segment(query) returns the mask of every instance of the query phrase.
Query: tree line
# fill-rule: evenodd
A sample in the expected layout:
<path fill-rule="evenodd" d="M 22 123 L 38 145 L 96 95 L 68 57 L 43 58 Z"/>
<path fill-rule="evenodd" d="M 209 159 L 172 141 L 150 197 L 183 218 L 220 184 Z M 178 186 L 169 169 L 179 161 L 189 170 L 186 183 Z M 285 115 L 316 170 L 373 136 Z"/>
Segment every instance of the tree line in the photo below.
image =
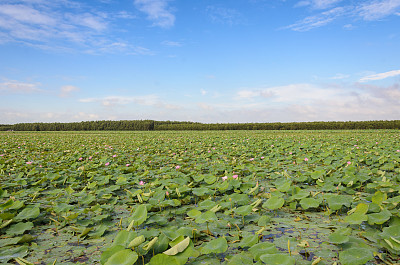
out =
<path fill-rule="evenodd" d="M 315 122 L 291 122 L 283 123 L 279 122 L 271 123 L 207 123 L 191 122 L 169 121 L 139 120 L 104 121 L 88 121 L 64 123 L 21 123 L 10 125 L 0 125 L 0 131 L 100 131 L 104 130 L 111 131 L 121 131 L 125 130 L 134 131 L 151 131 L 174 130 L 348 130 L 354 129 L 358 130 L 369 129 L 400 129 L 400 120 L 360 121 L 331 121 L 325 122 L 321 121 Z"/>

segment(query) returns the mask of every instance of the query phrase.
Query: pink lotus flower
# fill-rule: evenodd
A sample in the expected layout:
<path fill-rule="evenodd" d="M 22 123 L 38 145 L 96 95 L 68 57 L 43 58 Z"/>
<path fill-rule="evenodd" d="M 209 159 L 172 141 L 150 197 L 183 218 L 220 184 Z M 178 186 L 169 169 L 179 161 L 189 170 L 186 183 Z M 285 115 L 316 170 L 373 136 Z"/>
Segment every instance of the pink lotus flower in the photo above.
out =
<path fill-rule="evenodd" d="M 115 153 L 112 157 L 114 158 L 118 156 L 116 155 Z"/>
<path fill-rule="evenodd" d="M 77 160 L 82 161 L 84 159 L 81 157 Z"/>
<path fill-rule="evenodd" d="M 87 159 L 91 160 L 92 158 L 92 156 L 88 156 L 90 157 Z"/>
<path fill-rule="evenodd" d="M 104 166 L 107 166 L 111 163 L 108 162 L 104 164 L 106 165 Z"/>
<path fill-rule="evenodd" d="M 227 180 L 228 176 L 225 176 L 223 177 L 222 178 L 223 181 Z"/>
<path fill-rule="evenodd" d="M 352 163 L 349 161 L 346 163 L 349 165 Z"/>
<path fill-rule="evenodd" d="M 126 167 L 129 167 L 130 165 L 131 164 L 126 164 Z"/>
<path fill-rule="evenodd" d="M 3 157 L 4 155 L 5 154 L 0 154 L 0 157 Z"/>
<path fill-rule="evenodd" d="M 237 179 L 238 177 L 238 175 L 233 175 L 232 177 L 233 179 Z"/>
<path fill-rule="evenodd" d="M 166 196 L 169 196 L 169 192 L 167 190 L 166 192 Z"/>
<path fill-rule="evenodd" d="M 253 158 L 248 159 L 251 161 L 252 161 L 255 159 Z"/>
<path fill-rule="evenodd" d="M 29 165 L 33 163 L 32 161 L 28 161 L 28 162 L 25 163 Z"/>
<path fill-rule="evenodd" d="M 400 152 L 400 150 L 395 151 L 398 152 Z"/>
<path fill-rule="evenodd" d="M 178 165 L 174 168 L 179 169 L 180 169 L 180 166 Z"/>
<path fill-rule="evenodd" d="M 307 157 L 303 160 L 305 161 L 309 161 L 309 159 Z"/>
<path fill-rule="evenodd" d="M 140 185 L 142 186 L 146 183 L 144 181 L 140 181 L 139 184 Z"/>
<path fill-rule="evenodd" d="M 289 152 L 290 155 L 292 155 L 292 152 Z"/>
<path fill-rule="evenodd" d="M 262 159 L 264 159 L 263 155 L 261 158 Z"/>

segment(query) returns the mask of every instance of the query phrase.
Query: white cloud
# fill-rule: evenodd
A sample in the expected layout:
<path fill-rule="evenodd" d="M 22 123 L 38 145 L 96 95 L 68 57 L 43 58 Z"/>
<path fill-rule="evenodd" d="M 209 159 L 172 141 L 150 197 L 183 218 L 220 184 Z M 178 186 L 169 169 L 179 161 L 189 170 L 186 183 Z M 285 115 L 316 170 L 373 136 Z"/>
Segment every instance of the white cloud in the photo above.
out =
<path fill-rule="evenodd" d="M 370 75 L 364 77 L 359 80 L 359 82 L 365 82 L 379 80 L 400 75 L 400 70 L 392 70 L 394 71 L 389 71 L 387 72 Z"/>
<path fill-rule="evenodd" d="M 323 26 L 324 26 L 330 23 L 339 17 L 344 16 L 347 12 L 346 8 L 341 7 L 338 7 L 322 12 L 319 14 L 313 16 L 309 16 L 298 22 L 294 24 L 288 26 L 285 28 L 291 29 L 295 31 L 306 31 Z"/>
<path fill-rule="evenodd" d="M 334 76 L 329 79 L 336 80 L 345 79 L 350 77 L 350 75 L 339 73 Z"/>
<path fill-rule="evenodd" d="M 172 41 L 163 41 L 162 44 L 166 46 L 175 47 L 180 47 L 184 45 L 180 42 Z"/>
<path fill-rule="evenodd" d="M 237 10 L 229 8 L 210 6 L 206 7 L 206 11 L 211 21 L 224 24 L 232 25 L 240 23 L 241 19 L 241 14 Z"/>
<path fill-rule="evenodd" d="M 66 97 L 70 96 L 71 93 L 77 91 L 78 91 L 81 89 L 75 86 L 69 85 L 65 85 L 67 86 L 62 86 L 60 92 L 60 97 Z"/>
<path fill-rule="evenodd" d="M 90 53 L 109 52 L 113 53 L 115 52 L 133 54 L 144 54 L 136 51 L 141 48 L 113 35 L 111 31 L 115 28 L 114 22 L 119 19 L 133 19 L 127 11 L 105 13 L 96 11 L 96 7 L 88 6 L 87 3 L 79 3 L 67 1 L 29 1 L 17 0 L 4 4 L 0 4 L 0 43 L 13 42 L 45 50 L 60 51 L 65 52 L 78 51 Z M 116 42 L 123 45 L 114 45 Z"/>
<path fill-rule="evenodd" d="M 108 96 L 100 98 L 89 98 L 79 99 L 80 102 L 85 103 L 94 103 L 92 102 L 99 103 L 105 107 L 114 107 L 120 105 L 137 104 L 137 105 L 154 107 L 161 108 L 169 109 L 171 110 L 176 109 L 180 109 L 181 107 L 177 105 L 171 104 L 166 103 L 159 99 L 159 97 L 155 95 L 147 95 L 143 96 L 130 97 L 120 96 Z"/>
<path fill-rule="evenodd" d="M 284 28 L 295 30 L 293 31 L 306 31 L 326 25 L 340 18 L 344 18 L 356 20 L 360 18 L 364 20 L 370 21 L 382 19 L 391 15 L 398 15 L 400 8 L 400 0 L 380 0 L 358 1 L 353 2 L 352 4 L 338 5 L 337 4 L 343 1 L 337 0 L 315 0 L 311 1 L 301 1 L 296 4 L 295 7 L 310 7 L 315 13 L 314 15 L 308 16 L 301 20 Z M 348 22 L 344 27 L 346 29 L 352 29 L 354 26 Z M 319 11 L 321 10 L 325 10 L 327 11 Z M 327 8 L 332 8 L 327 10 Z"/>
<path fill-rule="evenodd" d="M 153 25 L 158 26 L 165 28 L 169 28 L 173 26 L 175 21 L 175 17 L 171 11 L 168 7 L 168 0 L 135 0 L 134 3 L 137 9 L 146 14 L 147 14 L 149 20 L 153 21 Z"/>
<path fill-rule="evenodd" d="M 310 1 L 301 1 L 296 4 L 295 7 L 311 6 L 311 8 L 316 9 L 325 9 L 330 7 L 337 3 L 341 2 L 343 0 L 314 0 Z"/>
<path fill-rule="evenodd" d="M 377 1 L 374 1 L 362 4 L 358 9 L 359 16 L 366 20 L 375 20 L 380 19 L 393 14 L 396 14 L 396 11 L 398 11 L 400 6 L 400 0 L 381 0 Z"/>
<path fill-rule="evenodd" d="M 207 93 L 207 91 L 203 89 L 200 90 L 201 94 L 201 95 L 205 96 Z"/>
<path fill-rule="evenodd" d="M 38 92 L 42 91 L 38 87 L 39 84 L 29 83 L 22 82 L 12 80 L 1 83 L 0 84 L 0 92 L 11 93 L 23 93 L 21 94 Z"/>

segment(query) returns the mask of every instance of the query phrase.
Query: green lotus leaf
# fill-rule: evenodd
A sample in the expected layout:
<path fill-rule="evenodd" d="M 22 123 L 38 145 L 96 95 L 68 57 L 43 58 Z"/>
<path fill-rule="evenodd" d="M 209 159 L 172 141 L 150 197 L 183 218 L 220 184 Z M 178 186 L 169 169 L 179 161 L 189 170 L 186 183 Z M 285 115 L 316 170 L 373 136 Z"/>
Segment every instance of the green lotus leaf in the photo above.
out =
<path fill-rule="evenodd" d="M 215 213 L 211 211 L 206 211 L 196 218 L 194 222 L 202 224 L 201 223 L 217 221 L 218 219 Z"/>
<path fill-rule="evenodd" d="M 344 265 L 360 265 L 364 264 L 373 258 L 372 252 L 370 250 L 363 248 L 350 248 L 339 253 L 339 258 L 340 262 Z"/>
<path fill-rule="evenodd" d="M 344 206 L 349 207 L 351 203 L 353 200 L 351 196 L 341 195 L 334 195 L 327 197 L 327 200 L 329 207 L 332 211 L 336 211 L 342 208 L 342 206 Z"/>
<path fill-rule="evenodd" d="M 133 248 L 138 246 L 144 242 L 145 242 L 145 237 L 142 235 L 141 235 L 137 237 L 132 240 L 131 241 L 128 246 L 128 248 Z"/>
<path fill-rule="evenodd" d="M 276 254 L 278 251 L 275 245 L 276 244 L 274 244 L 270 242 L 261 242 L 249 248 L 249 252 L 253 255 L 253 257 L 256 261 L 260 261 L 260 256 L 266 254 Z"/>
<path fill-rule="evenodd" d="M 292 183 L 291 181 L 285 181 L 284 183 L 280 184 L 275 183 L 275 187 L 276 186 L 278 191 L 282 192 L 286 192 L 289 191 Z"/>
<path fill-rule="evenodd" d="M 342 244 L 348 242 L 350 238 L 349 235 L 344 234 L 339 231 L 336 231 L 330 235 L 329 236 L 329 242 L 335 244 Z"/>
<path fill-rule="evenodd" d="M 294 265 L 295 263 L 295 258 L 286 254 L 282 254 L 278 253 L 279 254 L 265 254 L 260 256 L 260 260 L 265 263 L 269 265 Z"/>
<path fill-rule="evenodd" d="M 215 239 L 203 244 L 200 250 L 202 254 L 218 253 L 222 253 L 226 251 L 228 249 L 228 245 L 226 240 L 224 237 L 220 237 L 216 239 Z"/>
<path fill-rule="evenodd" d="M 350 224 L 358 224 L 358 225 L 362 223 L 363 222 L 368 220 L 368 216 L 364 214 L 357 213 L 353 213 L 352 215 L 346 216 L 344 220 Z"/>
<path fill-rule="evenodd" d="M 296 191 L 298 192 L 294 194 L 293 197 L 295 199 L 300 200 L 309 196 L 310 194 L 310 192 L 306 190 L 302 189 L 298 191 Z"/>
<path fill-rule="evenodd" d="M 247 247 L 251 247 L 256 244 L 257 244 L 259 239 L 257 234 L 254 235 L 250 234 L 251 235 L 244 236 L 239 244 L 240 247 L 243 248 Z"/>
<path fill-rule="evenodd" d="M 13 237 L 15 238 L 10 238 L 0 239 L 0 248 L 6 246 L 18 244 L 18 243 L 21 239 L 23 237 Z"/>
<path fill-rule="evenodd" d="M 100 262 L 102 265 L 114 254 L 120 251 L 125 249 L 126 248 L 120 245 L 116 245 L 106 249 L 101 255 Z"/>
<path fill-rule="evenodd" d="M 189 245 L 190 241 L 190 239 L 188 236 L 187 238 L 181 241 L 169 249 L 163 252 L 163 254 L 170 256 L 173 256 L 179 253 L 184 251 Z"/>
<path fill-rule="evenodd" d="M 210 193 L 211 190 L 205 187 L 200 187 L 202 188 L 196 188 L 192 189 L 193 194 L 197 195 L 198 196 L 203 196 Z"/>
<path fill-rule="evenodd" d="M 133 214 L 130 219 L 131 221 L 133 220 L 135 226 L 139 226 L 141 224 L 145 221 L 146 221 L 147 217 L 147 209 L 146 205 L 142 205 L 144 204 L 138 206 Z"/>
<path fill-rule="evenodd" d="M 24 233 L 25 231 L 30 230 L 33 228 L 33 223 L 31 222 L 25 222 L 27 223 L 22 222 L 14 225 L 13 225 L 7 229 L 6 234 L 11 235 L 19 235 Z"/>
<path fill-rule="evenodd" d="M 267 215 L 264 215 L 260 217 L 257 223 L 259 227 L 260 226 L 263 227 L 267 226 L 270 222 L 271 221 L 271 217 Z"/>
<path fill-rule="evenodd" d="M 311 198 L 304 198 L 300 200 L 300 203 L 303 209 L 314 208 L 320 207 L 319 206 L 321 201 L 317 199 Z"/>
<path fill-rule="evenodd" d="M 378 213 L 376 213 L 368 214 L 368 222 L 370 225 L 377 224 L 382 224 L 389 220 L 392 215 L 388 210 L 385 209 Z"/>
<path fill-rule="evenodd" d="M 115 253 L 110 257 L 108 259 L 105 263 L 104 265 L 132 265 L 136 262 L 138 258 L 138 254 L 135 252 L 129 249 L 123 249 L 125 250 L 121 250 Z"/>
<path fill-rule="evenodd" d="M 200 211 L 196 209 L 193 209 L 189 211 L 188 210 L 187 214 L 189 217 L 194 218 L 195 218 L 201 215 L 201 211 Z"/>
<path fill-rule="evenodd" d="M 152 257 L 149 263 L 149 265 L 167 265 L 165 264 L 172 265 L 184 265 L 186 262 L 188 258 L 184 257 L 171 256 L 164 254 L 160 253 L 162 254 L 158 254 Z"/>
<path fill-rule="evenodd" d="M 387 194 L 380 191 L 377 191 L 372 198 L 372 202 L 378 205 L 382 205 L 382 201 L 383 202 L 387 200 Z"/>
<path fill-rule="evenodd" d="M 136 237 L 137 237 L 137 233 L 134 231 L 130 231 L 122 230 L 118 232 L 118 233 L 115 237 L 112 246 L 119 245 L 126 247 L 127 247 L 130 242 Z"/>
<path fill-rule="evenodd" d="M 39 216 L 40 212 L 40 211 L 39 207 L 25 207 L 14 219 L 15 221 L 19 221 L 23 220 L 34 219 Z"/>
<path fill-rule="evenodd" d="M 273 196 L 265 202 L 262 206 L 263 208 L 267 208 L 271 210 L 275 210 L 281 208 L 284 204 L 285 200 L 282 198 L 275 196 Z"/>
<path fill-rule="evenodd" d="M 239 215 L 243 216 L 247 216 L 248 215 L 252 212 L 252 208 L 254 208 L 250 205 L 245 205 L 247 206 L 241 206 L 235 209 L 234 212 Z"/>
<path fill-rule="evenodd" d="M 204 177 L 204 181 L 208 184 L 212 184 L 217 180 L 216 176 L 211 175 L 207 175 Z"/>
<path fill-rule="evenodd" d="M 28 246 L 18 246 L 20 247 L 6 248 L 0 249 L 0 262 L 4 263 L 12 259 L 14 259 L 18 257 L 21 257 L 19 258 L 26 256 L 28 253 Z"/>
<path fill-rule="evenodd" d="M 253 258 L 247 253 L 243 253 L 242 251 L 242 253 L 234 255 L 227 263 L 227 265 L 244 265 L 253 264 Z"/>

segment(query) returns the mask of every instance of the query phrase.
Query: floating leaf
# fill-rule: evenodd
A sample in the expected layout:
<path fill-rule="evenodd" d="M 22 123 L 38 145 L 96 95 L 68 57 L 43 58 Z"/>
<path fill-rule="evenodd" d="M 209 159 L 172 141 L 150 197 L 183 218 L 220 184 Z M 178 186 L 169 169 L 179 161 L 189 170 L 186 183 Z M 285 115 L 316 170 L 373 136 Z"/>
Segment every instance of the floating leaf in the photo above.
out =
<path fill-rule="evenodd" d="M 147 209 L 146 205 L 139 205 L 136 209 L 134 213 L 133 214 L 130 219 L 134 221 L 134 225 L 137 226 L 138 226 L 144 222 L 147 218 Z"/>
<path fill-rule="evenodd" d="M 30 219 L 34 219 L 39 216 L 40 212 L 39 207 L 25 207 L 14 219 L 15 221 L 26 220 Z"/>
<path fill-rule="evenodd" d="M 188 247 L 190 242 L 190 238 L 188 236 L 187 238 L 183 240 L 177 244 L 166 251 L 163 252 L 163 254 L 170 256 L 176 255 L 177 254 L 183 251 Z"/>
<path fill-rule="evenodd" d="M 211 211 L 207 211 L 203 213 L 195 219 L 196 223 L 202 223 L 216 221 L 218 220 L 215 213 Z"/>
<path fill-rule="evenodd" d="M 200 249 L 201 253 L 204 254 L 217 253 L 221 253 L 225 252 L 228 248 L 228 245 L 226 239 L 223 237 L 221 237 L 216 239 L 209 241 L 211 242 L 204 243 Z"/>
<path fill-rule="evenodd" d="M 295 258 L 286 254 L 265 254 L 260 256 L 260 260 L 267 264 L 272 265 L 294 265 L 295 263 Z"/>
<path fill-rule="evenodd" d="M 31 222 L 25 222 L 27 223 L 22 222 L 17 224 L 11 226 L 11 227 L 7 229 L 6 233 L 9 235 L 19 235 L 24 233 L 25 231 L 30 230 L 33 228 L 33 223 Z"/>
<path fill-rule="evenodd" d="M 254 259 L 258 261 L 260 261 L 260 256 L 266 254 L 276 254 L 278 251 L 275 245 L 275 244 L 268 242 L 262 242 L 255 245 L 253 245 L 250 249 L 249 247 L 249 252 L 252 254 Z"/>
<path fill-rule="evenodd" d="M 339 258 L 340 262 L 344 265 L 360 265 L 364 264 L 373 258 L 372 252 L 370 250 L 363 248 L 350 248 L 339 253 Z"/>
<path fill-rule="evenodd" d="M 138 258 L 138 254 L 135 252 L 128 249 L 123 249 L 125 250 L 121 250 L 115 253 L 106 261 L 104 265 L 133 265 L 136 261 Z"/>
<path fill-rule="evenodd" d="M 284 204 L 284 199 L 276 196 L 273 196 L 265 202 L 262 206 L 263 208 L 267 208 L 271 210 L 275 210 L 281 208 Z"/>

